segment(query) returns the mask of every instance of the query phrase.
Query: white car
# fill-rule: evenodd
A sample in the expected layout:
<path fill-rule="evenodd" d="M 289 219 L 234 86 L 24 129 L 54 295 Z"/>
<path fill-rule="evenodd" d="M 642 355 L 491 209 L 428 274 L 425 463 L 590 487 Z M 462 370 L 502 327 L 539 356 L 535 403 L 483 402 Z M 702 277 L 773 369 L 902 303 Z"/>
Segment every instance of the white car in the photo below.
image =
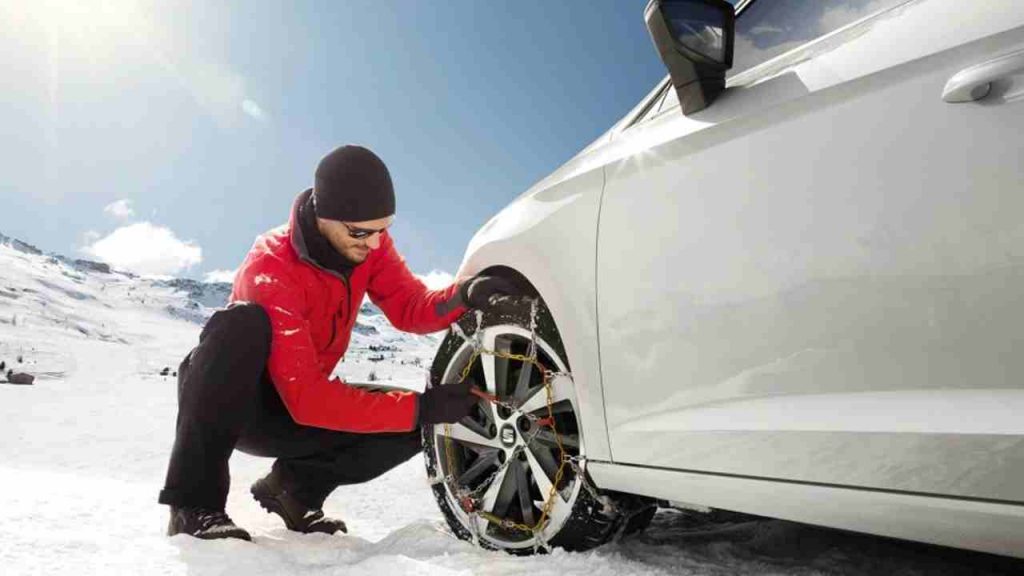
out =
<path fill-rule="evenodd" d="M 644 18 L 670 75 L 610 130 L 491 219 L 470 242 L 459 275 L 487 272 L 512 279 L 537 298 L 507 301 L 495 312 L 466 318 L 444 339 L 431 370 L 432 386 L 474 377 L 499 403 L 482 400 L 472 416 L 457 424 L 424 430 L 427 465 L 439 503 L 454 533 L 488 547 L 524 554 L 553 546 L 582 550 L 644 525 L 657 502 L 682 503 L 1015 556 L 1024 558 L 1024 3 L 1019 0 L 739 0 L 650 0 Z"/>

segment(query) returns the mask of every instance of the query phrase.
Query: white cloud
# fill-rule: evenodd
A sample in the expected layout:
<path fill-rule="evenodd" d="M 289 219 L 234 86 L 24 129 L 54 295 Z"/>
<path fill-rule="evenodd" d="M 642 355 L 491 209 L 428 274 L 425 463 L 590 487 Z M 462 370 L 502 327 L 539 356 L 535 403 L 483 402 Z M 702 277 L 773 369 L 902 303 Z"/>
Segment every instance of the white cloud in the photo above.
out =
<path fill-rule="evenodd" d="M 116 218 L 123 220 L 127 219 L 134 215 L 134 212 L 131 206 L 131 200 L 127 199 L 122 199 L 111 203 L 104 207 L 104 212 L 108 213 Z"/>
<path fill-rule="evenodd" d="M 454 281 L 454 276 L 450 273 L 438 270 L 433 270 L 427 274 L 416 274 L 430 290 L 445 288 L 452 284 Z"/>
<path fill-rule="evenodd" d="M 119 228 L 82 249 L 84 254 L 120 269 L 125 269 L 139 274 L 156 275 L 174 275 L 199 263 L 203 260 L 201 248 L 193 242 L 180 240 L 170 229 L 147 222 L 140 222 Z"/>
<path fill-rule="evenodd" d="M 265 121 L 266 115 L 263 109 L 255 102 L 249 99 L 244 99 L 241 103 L 242 110 L 251 117 L 259 121 Z"/>
<path fill-rule="evenodd" d="M 205 282 L 220 282 L 233 283 L 237 270 L 233 270 L 218 269 L 209 272 L 205 274 L 204 279 Z"/>

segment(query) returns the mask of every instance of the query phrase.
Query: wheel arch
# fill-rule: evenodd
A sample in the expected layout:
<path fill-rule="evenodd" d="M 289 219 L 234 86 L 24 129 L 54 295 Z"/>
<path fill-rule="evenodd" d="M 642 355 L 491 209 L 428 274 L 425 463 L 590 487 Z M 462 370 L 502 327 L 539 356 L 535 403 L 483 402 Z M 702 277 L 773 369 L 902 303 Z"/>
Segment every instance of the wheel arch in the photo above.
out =
<path fill-rule="evenodd" d="M 554 269 L 551 261 L 531 255 L 513 264 L 508 258 L 494 264 L 495 257 L 485 248 L 476 253 L 461 268 L 471 274 L 484 273 L 502 277 L 511 281 L 526 294 L 538 298 L 547 307 L 558 331 L 572 371 L 579 405 L 581 424 L 586 439 L 588 459 L 610 461 L 611 457 L 606 426 L 604 402 L 597 349 L 596 320 L 591 306 L 573 297 L 573 292 L 579 290 L 580 278 L 569 279 L 549 271 Z M 485 266 L 476 263 L 491 260 Z"/>

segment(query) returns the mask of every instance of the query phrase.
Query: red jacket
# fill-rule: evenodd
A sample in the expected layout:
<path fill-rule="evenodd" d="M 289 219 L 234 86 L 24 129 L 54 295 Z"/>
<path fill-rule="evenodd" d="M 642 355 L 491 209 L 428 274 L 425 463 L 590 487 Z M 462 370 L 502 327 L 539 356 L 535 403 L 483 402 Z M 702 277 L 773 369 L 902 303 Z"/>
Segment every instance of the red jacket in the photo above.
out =
<path fill-rule="evenodd" d="M 331 373 L 346 351 L 364 294 L 381 309 L 392 324 L 401 331 L 429 334 L 446 328 L 464 312 L 466 308 L 447 305 L 457 290 L 457 284 L 442 290 L 430 291 L 409 271 L 387 232 L 382 233 L 379 248 L 371 251 L 364 263 L 353 268 L 348 280 L 336 272 L 322 268 L 309 257 L 297 219 L 298 207 L 308 194 L 307 190 L 296 201 L 289 224 L 270 231 L 257 238 L 236 275 L 230 300 L 258 303 L 266 310 L 272 326 L 272 341 L 268 364 L 269 374 L 293 420 L 299 424 L 341 431 L 366 433 L 409 431 L 415 428 L 418 412 L 418 395 L 412 393 L 368 391 L 331 378 Z"/>

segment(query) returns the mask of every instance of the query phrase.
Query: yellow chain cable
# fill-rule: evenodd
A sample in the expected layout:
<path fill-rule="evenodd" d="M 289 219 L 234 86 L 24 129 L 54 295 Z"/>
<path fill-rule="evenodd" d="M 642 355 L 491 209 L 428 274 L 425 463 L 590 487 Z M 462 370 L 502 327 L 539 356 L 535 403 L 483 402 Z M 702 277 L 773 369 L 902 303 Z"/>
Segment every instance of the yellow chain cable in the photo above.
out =
<path fill-rule="evenodd" d="M 489 522 L 508 529 L 514 529 L 539 535 L 548 519 L 555 502 L 555 496 L 558 492 L 558 486 L 563 477 L 565 468 L 570 460 L 565 450 L 555 423 L 553 408 L 553 392 L 549 371 L 533 356 L 499 352 L 480 348 L 476 350 L 462 372 L 458 383 L 464 382 L 478 357 L 484 353 L 499 358 L 533 364 L 540 370 L 545 388 L 549 424 L 552 430 L 559 452 L 560 463 L 545 502 L 541 509 L 541 516 L 533 527 L 498 517 L 491 513 L 482 510 L 474 512 Z M 449 474 L 445 477 L 451 479 L 453 493 L 459 498 L 456 478 L 452 477 L 454 467 L 454 452 L 451 435 L 451 424 L 445 424 L 445 447 Z M 471 513 L 464 502 L 458 502 L 467 513 Z"/>

